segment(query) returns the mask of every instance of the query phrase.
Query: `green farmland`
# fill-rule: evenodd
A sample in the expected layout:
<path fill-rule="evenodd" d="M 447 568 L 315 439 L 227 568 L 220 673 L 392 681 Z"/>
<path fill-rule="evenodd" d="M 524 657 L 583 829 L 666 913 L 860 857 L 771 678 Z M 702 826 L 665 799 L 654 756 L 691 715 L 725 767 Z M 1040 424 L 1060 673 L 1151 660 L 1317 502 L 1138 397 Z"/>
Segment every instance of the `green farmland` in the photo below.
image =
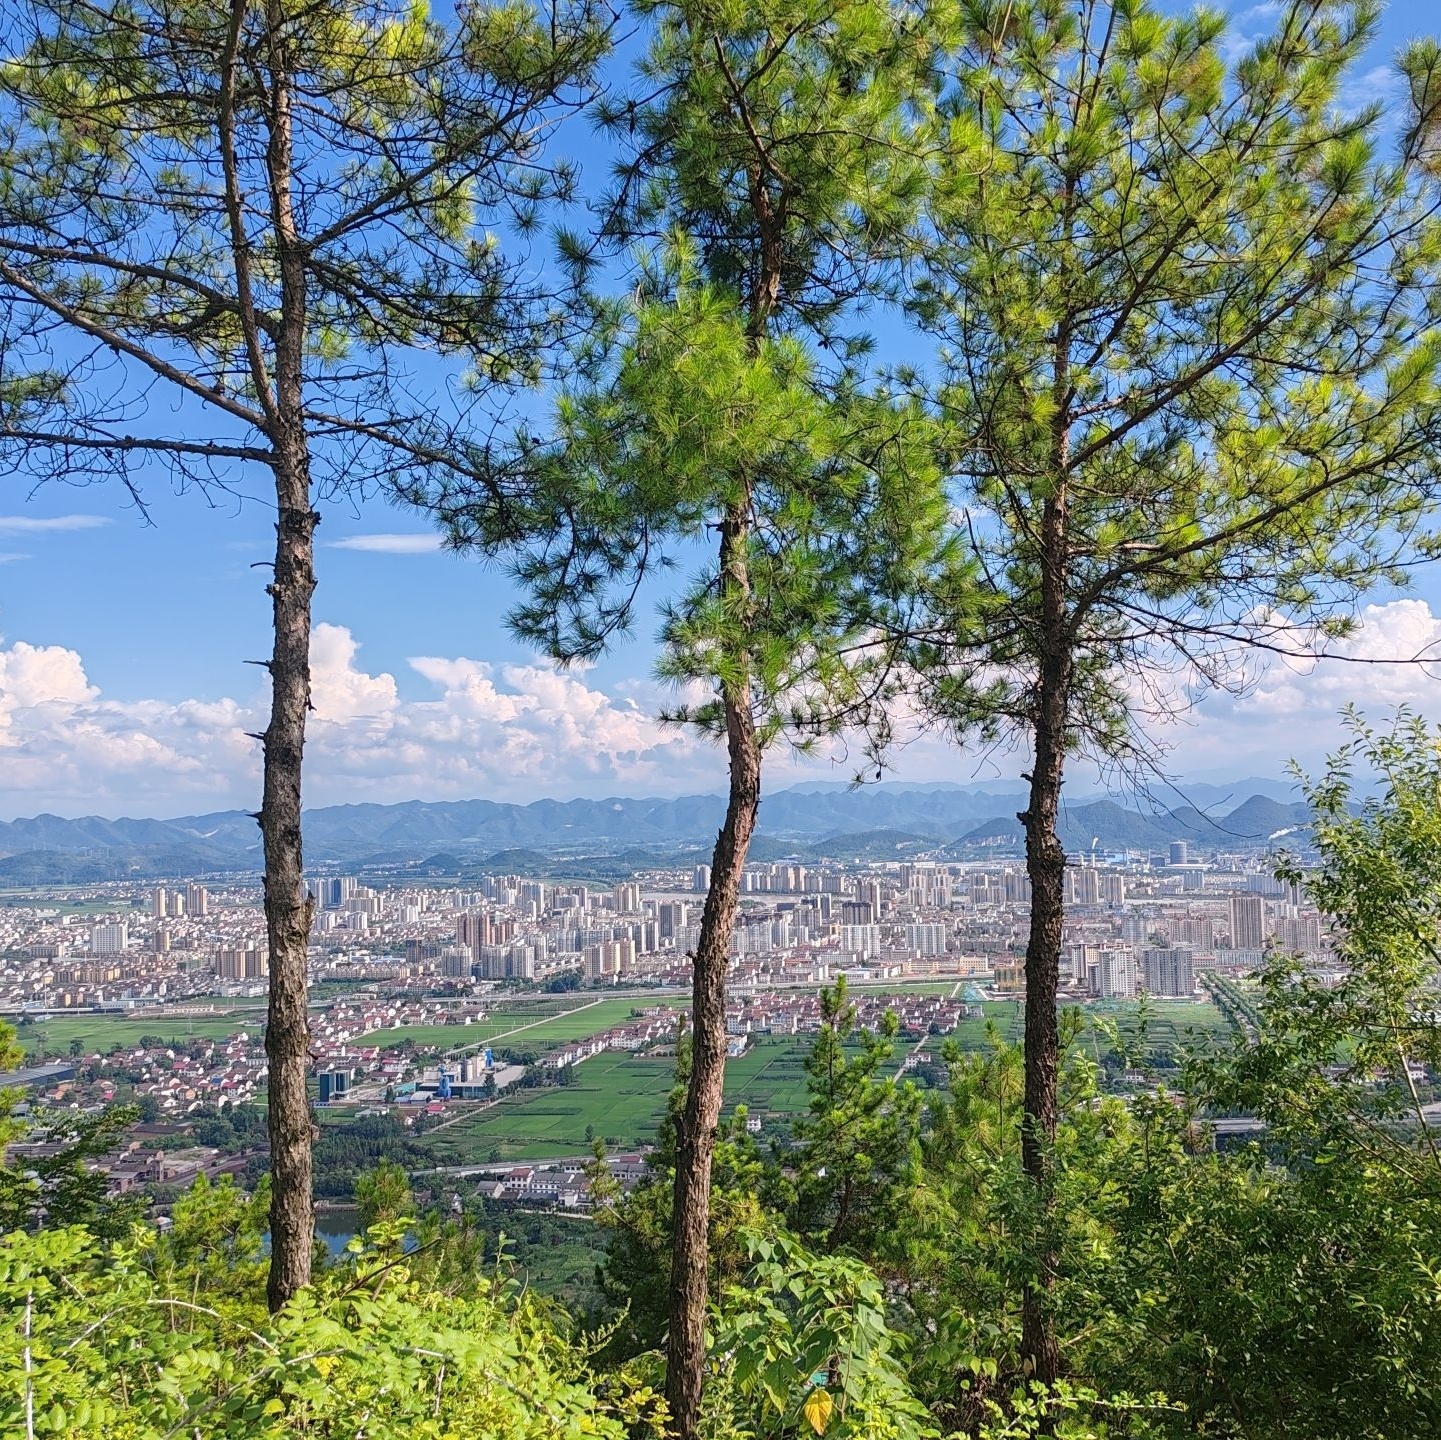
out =
<path fill-rule="evenodd" d="M 247 1012 L 233 1015 L 203 1016 L 153 1016 L 145 1018 L 99 1014 L 63 1015 L 22 1024 L 17 1036 L 29 1059 L 40 1053 L 52 1058 L 68 1056 L 71 1043 L 79 1040 L 84 1054 L 107 1053 L 118 1046 L 137 1046 L 143 1036 L 160 1036 L 168 1043 L 182 1044 L 195 1038 L 225 1039 L 242 1030 L 257 1035 L 263 1024 L 263 1012 Z"/>
<path fill-rule="evenodd" d="M 742 1058 L 727 1061 L 725 1099 L 727 1109 L 743 1103 L 749 1110 L 762 1114 L 794 1114 L 805 1110 L 808 1104 L 803 1060 L 809 1049 L 810 1037 L 792 1039 L 759 1037 Z"/>
<path fill-rule="evenodd" d="M 585 1134 L 588 1125 L 614 1148 L 631 1149 L 652 1141 L 673 1077 L 672 1063 L 606 1051 L 575 1068 L 576 1083 L 519 1092 L 492 1107 L 474 1111 L 421 1138 L 439 1164 L 472 1164 L 486 1161 L 495 1149 L 507 1160 L 585 1153 L 589 1147 Z"/>
<path fill-rule="evenodd" d="M 652 1142 L 673 1080 L 674 1056 L 605 1052 L 573 1068 L 573 1083 L 512 1092 L 492 1106 L 463 1110 L 419 1139 L 440 1166 L 584 1155 L 590 1148 L 586 1130 L 615 1150 L 631 1150 Z M 626 1021 L 635 1007 L 653 1002 L 623 997 L 588 1001 L 571 996 L 563 1013 L 516 1010 L 493 1016 L 478 1027 L 429 1027 L 434 1039 L 424 1031 L 397 1032 L 450 1049 L 482 1043 L 489 1034 L 518 1047 L 546 1050 Z M 725 1102 L 728 1112 L 740 1103 L 764 1119 L 803 1113 L 808 1103 L 803 1063 L 813 1037 L 758 1036 L 745 1054 L 727 1064 Z M 1155 1001 L 1149 1003 L 1152 1052 L 1171 1049 L 1192 1033 L 1223 1034 L 1228 1025 L 1209 1002 Z M 1021 1006 L 1012 1000 L 985 1002 L 985 1017 L 963 1020 L 954 1037 L 964 1049 L 980 1049 L 986 1042 L 986 1024 L 993 1021 L 1004 1040 L 1020 1040 Z M 1084 1008 L 1087 1019 L 1112 1016 L 1126 1029 L 1134 1025 L 1135 1005 L 1104 1002 Z M 1079 1043 L 1089 1045 L 1097 1038 L 1089 1023 Z M 901 1041 L 897 1052 L 911 1048 Z"/>
<path fill-rule="evenodd" d="M 1208 1001 L 1162 1000 L 1147 1000 L 1148 1020 L 1148 1046 L 1152 1053 L 1171 1050 L 1187 1041 L 1189 1034 L 1221 1038 L 1231 1029 L 1224 1016 Z M 986 1024 L 994 1022 L 1003 1040 L 1019 1043 L 1022 1037 L 1022 1007 L 1018 1001 L 986 1001 L 983 1007 L 985 1019 L 967 1019 L 960 1022 L 954 1036 L 963 1049 L 981 1049 L 986 1044 Z M 1097 1039 L 1093 1022 L 1103 1017 L 1119 1024 L 1123 1033 L 1134 1032 L 1138 1007 L 1136 1002 L 1100 1001 L 1081 1006 L 1085 1022 L 1080 1043 L 1090 1047 Z"/>
<path fill-rule="evenodd" d="M 498 1151 L 502 1160 L 523 1160 L 587 1152 L 586 1127 L 613 1149 L 630 1150 L 653 1142 L 674 1077 L 674 1058 L 668 1055 L 651 1058 L 606 1051 L 574 1068 L 574 1084 L 517 1092 L 491 1107 L 475 1110 L 421 1138 L 440 1164 L 481 1164 Z M 759 1039 L 742 1058 L 727 1063 L 725 1104 L 728 1111 L 738 1104 L 768 1115 L 799 1113 L 807 1104 L 803 1064 L 808 1045 L 807 1039 Z"/>

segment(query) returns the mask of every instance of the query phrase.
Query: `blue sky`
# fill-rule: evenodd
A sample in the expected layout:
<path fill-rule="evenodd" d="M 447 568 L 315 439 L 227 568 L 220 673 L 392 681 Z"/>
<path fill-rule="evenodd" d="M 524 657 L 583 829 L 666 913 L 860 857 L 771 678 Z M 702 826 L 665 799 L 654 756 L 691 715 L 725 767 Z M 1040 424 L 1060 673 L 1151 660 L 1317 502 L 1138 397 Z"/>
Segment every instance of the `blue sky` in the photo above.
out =
<path fill-rule="evenodd" d="M 150 523 L 126 506 L 119 488 L 27 490 L 15 479 L 0 482 L 0 817 L 39 812 L 173 814 L 254 802 L 259 764 L 243 732 L 263 724 L 263 672 L 242 663 L 268 653 L 268 605 L 263 589 L 272 525 L 264 500 L 176 495 L 162 474 L 145 487 Z M 655 727 L 650 610 L 636 635 L 588 671 L 558 676 L 505 634 L 499 620 L 511 597 L 504 575 L 440 551 L 415 516 L 372 503 L 327 505 L 319 533 L 315 720 L 307 792 L 311 802 L 483 797 L 523 801 L 545 795 L 684 793 L 719 788 L 724 768 L 709 747 Z M 1245 701 L 1214 697 L 1175 733 L 1171 769 L 1197 778 L 1275 772 L 1293 752 L 1312 765 L 1337 733 L 1330 717 L 1349 698 L 1373 710 L 1403 701 L 1441 717 L 1436 681 L 1421 672 L 1337 667 L 1312 676 L 1273 671 Z M 1408 653 L 1441 639 L 1441 575 L 1422 572 L 1409 598 L 1379 596 L 1355 645 L 1359 654 Z M 898 778 L 957 780 L 1013 776 L 1023 766 L 1017 756 L 967 757 L 928 737 L 898 752 Z M 1398 94 L 1387 62 L 1402 40 L 1441 20 L 1433 0 L 1397 0 L 1386 14 L 1373 68 L 1356 85 L 1365 96 Z M 800 768 L 773 765 L 773 784 L 815 774 L 846 779 L 851 767 L 843 754 Z M 1238 34 L 1263 29 L 1273 6 L 1236 6 Z M 570 147 L 586 149 L 579 130 Z"/>

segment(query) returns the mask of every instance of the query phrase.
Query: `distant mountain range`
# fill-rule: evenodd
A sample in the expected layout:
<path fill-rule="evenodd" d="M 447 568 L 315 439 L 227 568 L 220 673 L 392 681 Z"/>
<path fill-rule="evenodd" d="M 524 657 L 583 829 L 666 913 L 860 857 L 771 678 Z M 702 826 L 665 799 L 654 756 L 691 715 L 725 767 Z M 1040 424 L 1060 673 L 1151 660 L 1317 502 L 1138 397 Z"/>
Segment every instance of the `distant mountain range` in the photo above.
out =
<path fill-rule="evenodd" d="M 415 868 L 450 874 L 488 867 L 583 869 L 601 861 L 598 873 L 684 854 L 703 858 L 723 818 L 723 797 L 701 795 L 670 799 L 539 800 L 527 805 L 474 801 L 344 805 L 309 810 L 304 823 L 309 863 L 369 868 Z M 955 857 L 1019 851 L 1022 831 L 1016 817 L 1025 792 L 1016 784 L 946 785 L 888 784 L 860 787 L 815 782 L 776 792 L 763 801 L 755 859 L 890 858 L 925 853 Z M 260 870 L 259 836 L 254 819 L 241 810 L 170 819 L 64 819 L 50 814 L 0 823 L 0 884 L 60 883 Z M 1065 805 L 1060 833 L 1073 851 L 1153 850 L 1183 838 L 1201 851 L 1265 846 L 1277 833 L 1306 826 L 1306 808 L 1283 797 L 1295 792 L 1284 782 L 1248 779 L 1233 786 L 1189 786 L 1180 808 L 1126 808 L 1110 798 L 1090 798 Z"/>

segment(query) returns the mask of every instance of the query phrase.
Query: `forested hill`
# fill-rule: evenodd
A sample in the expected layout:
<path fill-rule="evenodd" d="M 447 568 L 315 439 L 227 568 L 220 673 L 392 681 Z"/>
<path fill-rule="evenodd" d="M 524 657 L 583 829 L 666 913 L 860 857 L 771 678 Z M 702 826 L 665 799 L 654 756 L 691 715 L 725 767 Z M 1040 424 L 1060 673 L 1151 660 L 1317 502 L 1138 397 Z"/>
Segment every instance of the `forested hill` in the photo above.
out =
<path fill-rule="evenodd" d="M 306 855 L 319 863 L 419 862 L 439 853 L 473 863 L 499 852 L 687 848 L 708 846 L 723 816 L 720 796 L 698 795 L 671 799 L 539 800 L 525 806 L 484 801 L 346 805 L 313 809 L 306 816 Z M 895 849 L 910 854 L 929 848 L 955 855 L 1019 846 L 1019 795 L 1002 787 L 881 785 L 868 787 L 802 786 L 774 793 L 762 805 L 760 858 L 793 853 L 814 859 L 824 854 L 885 856 L 887 835 L 896 835 Z M 186 874 L 210 870 L 259 868 L 259 833 L 249 814 L 235 810 L 163 820 L 39 817 L 0 823 L 0 878 L 28 884 L 49 879 L 105 878 L 118 874 Z M 1204 850 L 1264 845 L 1274 833 L 1303 823 L 1304 808 L 1255 793 L 1238 806 L 1231 798 L 1268 782 L 1247 780 L 1227 789 L 1197 786 L 1191 797 L 1206 808 L 1128 807 L 1107 798 L 1068 806 L 1064 813 L 1062 837 L 1075 850 L 1150 849 L 1181 838 Z"/>

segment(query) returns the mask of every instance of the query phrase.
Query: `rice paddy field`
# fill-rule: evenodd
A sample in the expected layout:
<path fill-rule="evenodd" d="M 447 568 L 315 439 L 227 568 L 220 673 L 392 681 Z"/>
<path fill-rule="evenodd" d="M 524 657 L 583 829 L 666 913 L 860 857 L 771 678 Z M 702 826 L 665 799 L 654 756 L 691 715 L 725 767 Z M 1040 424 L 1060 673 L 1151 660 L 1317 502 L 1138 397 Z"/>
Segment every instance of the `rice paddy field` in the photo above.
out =
<path fill-rule="evenodd" d="M 606 1051 L 575 1068 L 575 1083 L 517 1092 L 494 1106 L 469 1112 L 456 1121 L 421 1137 L 421 1141 L 434 1155 L 437 1164 L 472 1164 L 486 1161 L 497 1150 L 501 1159 L 518 1160 L 581 1154 L 588 1152 L 587 1127 L 614 1149 L 629 1150 L 652 1141 L 673 1079 L 673 1062 Z"/>
<path fill-rule="evenodd" d="M 437 1164 L 477 1164 L 497 1157 L 508 1162 L 588 1153 L 587 1127 L 612 1150 L 632 1150 L 653 1142 L 674 1077 L 674 1057 L 668 1054 L 652 1057 L 606 1052 L 575 1066 L 573 1084 L 516 1092 L 492 1107 L 473 1109 L 419 1140 L 435 1155 Z M 761 1117 L 794 1115 L 808 1104 L 804 1070 L 808 1038 L 761 1038 L 741 1057 L 727 1062 L 725 1100 L 727 1112 L 742 1103 Z"/>
<path fill-rule="evenodd" d="M 1229 1022 L 1210 1001 L 1150 1000 L 1146 1003 L 1149 1014 L 1147 1026 L 1148 1046 L 1153 1053 L 1172 1050 L 1192 1037 L 1209 1036 L 1219 1039 L 1230 1030 Z M 981 1049 L 986 1043 L 986 1026 L 993 1022 L 1003 1040 L 1019 1042 L 1022 1035 L 1022 1007 L 1017 1001 L 986 1001 L 983 1007 L 985 1017 L 962 1020 L 954 1036 L 963 1049 Z M 1096 1001 L 1081 1007 L 1086 1023 L 1079 1042 L 1089 1046 L 1096 1037 L 1094 1021 L 1103 1017 L 1117 1023 L 1124 1032 L 1135 1030 L 1137 1011 L 1136 1002 Z"/>
<path fill-rule="evenodd" d="M 804 1069 L 804 1060 L 810 1041 L 761 1037 L 755 1041 L 745 1055 L 727 1062 L 725 1101 L 728 1108 L 743 1103 L 754 1113 L 790 1115 L 804 1111 L 808 1103 Z"/>
<path fill-rule="evenodd" d="M 673 1081 L 674 1056 L 605 1052 L 573 1068 L 573 1083 L 515 1091 L 493 1106 L 461 1108 L 418 1139 L 440 1165 L 532 1160 L 588 1153 L 587 1131 L 616 1151 L 634 1150 L 652 1142 Z M 415 1026 L 371 1032 L 369 1043 L 391 1044 L 403 1037 L 451 1053 L 491 1043 L 542 1052 L 626 1022 L 636 1009 L 662 1003 L 680 1009 L 688 998 L 674 991 L 662 997 L 615 997 L 573 992 L 561 996 L 504 997 L 503 1007 L 476 1024 Z M 253 1005 L 212 1014 L 159 1016 L 60 1015 L 26 1025 L 19 1034 L 30 1055 L 67 1056 L 73 1040 L 88 1054 L 138 1042 L 143 1035 L 181 1042 L 199 1037 L 223 1039 L 242 1029 L 258 1032 L 264 1010 Z M 760 1037 L 726 1067 L 726 1110 L 742 1104 L 764 1120 L 802 1113 L 807 1105 L 804 1064 L 811 1037 Z M 1153 1052 L 1171 1050 L 1194 1035 L 1224 1036 L 1230 1026 L 1210 1002 L 1151 1001 L 1148 1040 Z M 954 1038 L 966 1050 L 984 1047 L 988 1021 L 1009 1041 L 1019 1041 L 1023 1016 L 1017 1001 L 986 1001 L 983 1017 L 963 1020 Z M 1098 1001 L 1085 1007 L 1087 1022 L 1079 1043 L 1091 1046 L 1098 1038 L 1091 1022 L 1106 1015 L 1128 1030 L 1135 1026 L 1135 1005 Z M 909 992 L 954 993 L 957 982 L 923 982 Z M 895 985 L 873 989 L 870 993 L 907 993 Z M 324 1117 L 344 1124 L 340 1114 Z"/>
<path fill-rule="evenodd" d="M 636 1009 L 657 1004 L 683 1009 L 687 998 L 676 992 L 654 997 L 591 998 L 584 992 L 517 999 L 471 1025 L 430 1024 L 379 1029 L 361 1038 L 364 1042 L 386 1044 L 408 1038 L 418 1045 L 456 1052 L 494 1043 L 543 1052 L 627 1022 Z M 199 1038 L 224 1039 L 242 1030 L 255 1034 L 264 1023 L 264 1002 L 252 1002 L 209 1013 L 135 1017 L 127 1015 L 58 1014 L 22 1025 L 18 1037 L 28 1056 L 64 1057 L 77 1039 L 87 1054 L 138 1044 L 142 1036 L 161 1036 L 168 1042 Z M 795 1043 L 761 1038 L 746 1056 L 729 1066 L 727 1101 L 784 1112 L 795 1107 L 800 1074 L 798 1061 L 787 1057 Z M 1224 1036 L 1230 1024 L 1210 1001 L 1150 1000 L 1149 1043 L 1154 1052 L 1174 1049 L 1191 1035 Z M 1004 1040 L 1020 1040 L 1022 1007 L 1016 1001 L 986 1001 L 983 1018 L 963 1019 L 953 1037 L 967 1050 L 985 1046 L 987 1022 L 994 1022 Z M 1134 1004 L 1100 1001 L 1083 1007 L 1088 1023 L 1081 1043 L 1091 1042 L 1093 1017 L 1109 1016 L 1125 1027 L 1134 1026 Z M 869 988 L 869 994 L 953 993 L 956 981 Z"/>

